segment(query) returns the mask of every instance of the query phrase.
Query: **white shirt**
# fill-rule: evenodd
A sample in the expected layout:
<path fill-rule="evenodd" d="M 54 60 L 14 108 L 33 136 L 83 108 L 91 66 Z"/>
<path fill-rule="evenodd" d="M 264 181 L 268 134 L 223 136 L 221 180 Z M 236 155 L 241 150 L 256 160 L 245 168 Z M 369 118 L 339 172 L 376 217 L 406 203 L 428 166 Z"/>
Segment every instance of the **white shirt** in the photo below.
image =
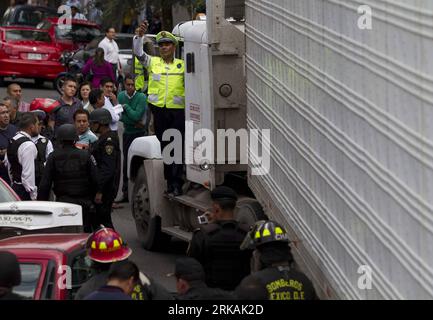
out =
<path fill-rule="evenodd" d="M 36 146 L 32 141 L 32 139 L 30 135 L 22 131 L 20 131 L 11 139 L 16 140 L 24 136 L 30 139 L 30 141 L 27 141 L 21 144 L 17 152 L 19 162 L 22 167 L 21 182 L 26 191 L 30 194 L 30 198 L 33 200 L 37 200 L 37 187 L 35 184 L 35 161 L 37 157 L 37 150 Z M 11 181 L 13 181 L 11 173 L 11 167 L 6 154 L 5 158 L 5 162 L 7 163 L 9 174 Z"/>
<path fill-rule="evenodd" d="M 115 112 L 115 107 L 121 106 L 119 105 L 113 106 L 113 105 L 108 97 L 104 97 L 105 99 L 105 103 L 103 107 L 105 109 L 109 111 L 111 115 L 112 119 L 112 121 L 110 124 L 110 130 L 115 131 L 119 130 L 118 129 L 118 123 L 120 119 L 120 114 Z"/>
<path fill-rule="evenodd" d="M 39 135 L 35 137 L 31 137 L 31 139 L 35 144 L 37 143 L 39 139 L 44 139 L 48 140 L 46 151 L 45 159 L 48 159 L 48 156 L 54 151 L 53 146 L 51 141 L 45 137 L 41 135 Z M 45 161 L 44 166 L 46 163 Z"/>
<path fill-rule="evenodd" d="M 152 57 L 146 53 L 143 49 L 144 39 L 144 37 L 134 36 L 133 41 L 133 48 L 134 54 L 143 66 L 147 68 L 150 64 L 151 60 Z"/>
<path fill-rule="evenodd" d="M 102 48 L 104 51 L 104 56 L 105 60 L 112 64 L 118 64 L 119 60 L 119 48 L 116 42 L 117 41 L 111 40 L 111 41 L 106 37 L 99 43 L 98 47 Z"/>
<path fill-rule="evenodd" d="M 75 14 L 75 16 L 72 16 L 72 19 L 81 20 L 87 20 L 87 19 L 83 14 L 78 12 L 78 13 Z"/>

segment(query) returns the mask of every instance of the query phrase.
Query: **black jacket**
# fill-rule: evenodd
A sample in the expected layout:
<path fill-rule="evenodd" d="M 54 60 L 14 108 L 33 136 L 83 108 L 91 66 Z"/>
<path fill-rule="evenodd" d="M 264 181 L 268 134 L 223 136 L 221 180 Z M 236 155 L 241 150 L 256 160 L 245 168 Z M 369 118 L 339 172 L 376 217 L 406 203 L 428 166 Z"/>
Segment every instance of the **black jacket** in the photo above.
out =
<path fill-rule="evenodd" d="M 210 288 L 202 281 L 191 281 L 189 283 L 191 287 L 185 294 L 180 294 L 176 296 L 176 300 L 233 300 L 234 298 L 231 292 L 230 292 L 215 288 Z"/>
<path fill-rule="evenodd" d="M 90 152 L 96 160 L 98 171 L 99 182 L 101 186 L 101 190 L 103 194 L 110 194 L 112 193 L 117 194 L 120 179 L 121 163 L 121 154 L 118 135 L 117 132 L 110 131 L 98 137 L 100 138 L 96 142 L 92 144 Z"/>
<path fill-rule="evenodd" d="M 195 258 L 202 264 L 206 275 L 206 284 L 212 288 L 219 288 L 230 291 L 235 289 L 236 287 L 244 277 L 250 274 L 250 267 L 251 251 L 247 250 L 241 250 L 240 246 L 250 228 L 234 220 L 227 220 L 225 221 L 219 221 L 203 226 L 195 231 L 188 250 L 188 256 Z"/>

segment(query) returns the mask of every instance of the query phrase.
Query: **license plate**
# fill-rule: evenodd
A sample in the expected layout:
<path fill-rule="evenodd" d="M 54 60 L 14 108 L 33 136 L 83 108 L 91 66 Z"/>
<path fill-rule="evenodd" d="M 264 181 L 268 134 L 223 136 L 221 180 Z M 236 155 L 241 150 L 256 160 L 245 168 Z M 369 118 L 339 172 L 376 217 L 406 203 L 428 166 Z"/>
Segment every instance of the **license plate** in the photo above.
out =
<path fill-rule="evenodd" d="M 29 53 L 28 55 L 28 59 L 31 60 L 42 60 L 42 54 Z"/>

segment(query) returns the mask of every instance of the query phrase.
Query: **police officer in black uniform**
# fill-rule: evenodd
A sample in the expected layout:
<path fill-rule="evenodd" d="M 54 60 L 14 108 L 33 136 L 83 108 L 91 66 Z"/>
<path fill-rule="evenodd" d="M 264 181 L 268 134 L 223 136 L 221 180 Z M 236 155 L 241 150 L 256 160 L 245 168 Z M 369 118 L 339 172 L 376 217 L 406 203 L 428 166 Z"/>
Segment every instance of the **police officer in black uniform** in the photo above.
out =
<path fill-rule="evenodd" d="M 259 221 L 256 225 L 246 237 L 241 247 L 243 249 L 251 249 L 255 248 L 253 262 L 253 273 L 242 281 L 235 291 L 235 296 L 241 300 L 313 300 L 317 298 L 314 288 L 310 280 L 301 272 L 295 269 L 293 265 L 293 258 L 290 251 L 288 235 L 284 228 L 274 221 Z"/>
<path fill-rule="evenodd" d="M 99 139 L 92 145 L 90 151 L 96 160 L 98 167 L 99 177 L 99 181 L 101 185 L 101 192 L 98 192 L 95 198 L 96 206 L 96 223 L 95 227 L 102 225 L 114 229 L 111 217 L 112 206 L 117 193 L 120 179 L 121 161 L 121 156 L 119 140 L 117 132 L 111 131 L 109 126 L 112 120 L 110 112 L 105 109 L 101 108 L 93 111 L 90 115 L 91 130 L 95 133 L 99 135 Z"/>
<path fill-rule="evenodd" d="M 45 166 L 48 156 L 53 150 L 53 146 L 51 141 L 45 136 L 41 135 L 41 131 L 43 126 L 43 121 L 45 120 L 46 116 L 45 112 L 41 110 L 36 110 L 32 111 L 38 118 L 39 122 L 39 132 L 40 132 L 38 136 L 32 137 L 32 141 L 35 143 L 37 150 L 37 157 L 35 161 L 35 178 L 36 186 L 39 186 L 41 181 Z"/>
<path fill-rule="evenodd" d="M 242 279 L 250 273 L 250 264 L 251 252 L 239 249 L 241 244 L 249 230 L 249 226 L 240 223 L 234 220 L 234 210 L 236 205 L 237 197 L 236 193 L 230 188 L 221 186 L 214 189 L 211 193 L 211 197 L 213 202 L 211 215 L 210 224 L 203 226 L 195 231 L 187 252 L 188 256 L 195 258 L 203 265 L 206 276 L 206 284 L 213 288 L 217 287 L 226 290 L 233 290 L 239 284 Z"/>
<path fill-rule="evenodd" d="M 82 206 L 84 231 L 91 233 L 92 229 L 93 201 L 95 190 L 100 190 L 98 179 L 97 168 L 95 159 L 86 151 L 75 148 L 75 143 L 78 139 L 75 126 L 71 124 L 64 124 L 57 129 L 56 136 L 56 140 L 59 144 L 57 148 L 49 155 L 41 182 L 38 194 L 38 200 L 49 200 L 49 193 L 54 182 L 54 191 L 57 201 L 77 204 Z"/>
<path fill-rule="evenodd" d="M 38 191 L 35 181 L 35 161 L 37 157 L 37 150 L 35 144 L 31 139 L 39 134 L 39 122 L 36 116 L 30 112 L 28 113 L 24 113 L 19 124 L 19 130 L 15 136 L 11 140 L 7 148 L 6 160 L 8 164 L 11 181 L 11 185 L 15 192 L 17 193 L 21 200 L 36 200 Z"/>
<path fill-rule="evenodd" d="M 176 277 L 176 287 L 178 294 L 176 297 L 177 300 L 231 300 L 235 298 L 230 292 L 215 288 L 209 288 L 205 283 L 205 274 L 202 266 L 196 259 L 187 257 L 185 258 L 180 258 L 176 260 L 174 277 Z"/>

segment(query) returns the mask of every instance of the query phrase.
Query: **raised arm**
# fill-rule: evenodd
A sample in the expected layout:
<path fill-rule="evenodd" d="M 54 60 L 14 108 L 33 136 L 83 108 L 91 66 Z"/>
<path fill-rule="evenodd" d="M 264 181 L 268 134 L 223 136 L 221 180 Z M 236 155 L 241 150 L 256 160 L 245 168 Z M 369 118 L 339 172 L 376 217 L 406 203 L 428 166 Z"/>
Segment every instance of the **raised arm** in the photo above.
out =
<path fill-rule="evenodd" d="M 139 35 L 134 36 L 133 41 L 133 48 L 134 54 L 140 62 L 141 63 L 147 68 L 150 64 L 151 56 L 149 55 L 143 50 L 144 38 L 148 28 L 148 25 L 147 20 L 140 25 L 139 30 Z"/>

